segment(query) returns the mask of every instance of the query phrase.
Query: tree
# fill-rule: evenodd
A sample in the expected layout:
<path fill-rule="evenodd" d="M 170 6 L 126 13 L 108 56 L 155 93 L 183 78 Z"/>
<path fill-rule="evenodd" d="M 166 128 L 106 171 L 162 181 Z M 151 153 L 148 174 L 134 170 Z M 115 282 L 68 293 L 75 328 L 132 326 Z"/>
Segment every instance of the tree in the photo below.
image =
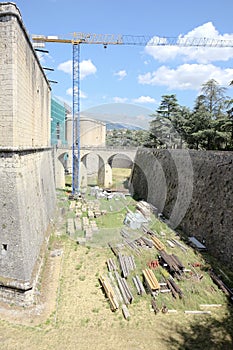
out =
<path fill-rule="evenodd" d="M 186 129 L 187 133 L 185 137 L 189 147 L 197 149 L 224 149 L 228 143 L 229 135 L 226 129 L 226 120 L 227 116 L 226 109 L 226 98 L 225 94 L 226 88 L 219 86 L 218 82 L 212 79 L 202 85 L 201 94 L 197 97 L 192 115 L 186 122 Z"/>
<path fill-rule="evenodd" d="M 225 87 L 221 87 L 218 82 L 214 79 L 209 79 L 206 83 L 202 84 L 202 88 L 201 91 L 203 98 L 203 102 L 205 105 L 210 114 L 212 119 L 216 119 L 220 117 L 222 115 L 225 105 L 226 96 L 225 95 L 226 89 Z"/>
<path fill-rule="evenodd" d="M 205 96 L 201 95 L 196 99 L 193 111 L 188 117 L 185 122 L 185 140 L 187 143 L 189 148 L 193 148 L 198 150 L 200 148 L 206 148 L 206 135 L 205 131 L 211 130 L 211 115 L 208 110 L 205 103 Z"/>
<path fill-rule="evenodd" d="M 188 131 L 188 128 L 187 121 L 190 120 L 191 113 L 189 108 L 182 106 L 181 105 L 179 112 L 175 114 L 172 120 L 173 127 L 174 127 L 179 136 L 180 142 L 178 146 L 179 148 L 183 148 L 183 145 L 186 140 L 186 136 Z"/>
<path fill-rule="evenodd" d="M 173 95 L 163 95 L 162 100 L 159 107 L 154 114 L 150 115 L 154 118 L 150 124 L 150 138 L 151 144 L 155 147 L 175 148 L 179 142 L 179 136 L 177 131 L 175 128 L 175 124 L 177 124 L 178 119 L 178 115 L 180 112 L 180 107 L 176 99 L 176 95 L 172 94 Z"/>

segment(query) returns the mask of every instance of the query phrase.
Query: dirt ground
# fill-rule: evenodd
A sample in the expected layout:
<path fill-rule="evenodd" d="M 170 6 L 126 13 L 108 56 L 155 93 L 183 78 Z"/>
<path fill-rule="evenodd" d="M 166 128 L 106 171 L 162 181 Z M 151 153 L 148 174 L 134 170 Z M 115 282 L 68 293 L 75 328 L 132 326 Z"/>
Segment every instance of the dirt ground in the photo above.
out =
<path fill-rule="evenodd" d="M 82 350 L 86 349 L 105 350 L 116 350 L 120 349 L 131 350 L 149 349 L 154 350 L 196 349 L 209 350 L 224 349 L 228 350 L 232 349 L 232 334 L 227 325 L 230 321 L 230 312 L 227 303 L 219 309 L 213 309 L 211 315 L 186 315 L 181 310 L 176 313 L 164 314 L 160 313 L 156 315 L 152 312 L 149 298 L 136 297 L 134 303 L 129 307 L 131 316 L 128 321 L 124 319 L 120 310 L 116 312 L 111 311 L 107 300 L 99 283 L 98 277 L 106 272 L 106 259 L 113 256 L 109 248 L 98 248 L 78 245 L 66 236 L 54 234 L 52 238 L 43 270 L 35 304 L 29 308 L 20 308 L 13 305 L 0 305 L 0 350 L 44 350 L 48 349 L 59 350 Z M 62 254 L 53 254 L 58 251 Z"/>

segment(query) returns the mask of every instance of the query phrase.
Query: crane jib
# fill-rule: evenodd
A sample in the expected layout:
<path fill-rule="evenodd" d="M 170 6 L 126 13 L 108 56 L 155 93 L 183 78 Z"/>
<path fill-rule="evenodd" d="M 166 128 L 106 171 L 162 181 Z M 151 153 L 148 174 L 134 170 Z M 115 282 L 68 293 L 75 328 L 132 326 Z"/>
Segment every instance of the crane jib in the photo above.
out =
<path fill-rule="evenodd" d="M 189 47 L 228 48 L 233 48 L 233 40 L 220 39 L 214 38 L 182 36 L 176 37 L 165 37 L 142 35 L 137 35 L 103 34 L 84 33 L 80 32 L 76 33 L 71 33 L 70 38 L 58 36 L 52 36 L 34 35 L 32 36 L 33 46 L 42 47 L 47 43 L 59 43 L 72 44 L 73 48 L 73 148 L 72 146 L 73 162 L 72 191 L 73 194 L 79 194 L 80 190 L 80 48 L 81 44 L 88 44 L 103 45 L 105 48 L 109 45 L 123 45 L 146 46 L 162 46 L 160 47 L 169 46 Z"/>

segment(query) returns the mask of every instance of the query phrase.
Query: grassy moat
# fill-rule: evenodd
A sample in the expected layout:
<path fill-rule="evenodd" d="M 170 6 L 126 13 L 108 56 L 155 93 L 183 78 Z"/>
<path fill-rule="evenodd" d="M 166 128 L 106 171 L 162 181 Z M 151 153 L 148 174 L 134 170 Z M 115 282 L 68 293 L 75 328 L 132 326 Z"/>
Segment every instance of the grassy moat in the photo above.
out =
<path fill-rule="evenodd" d="M 1 349 L 97 349 L 124 349 L 128 350 L 153 349 L 183 349 L 232 349 L 233 324 L 232 324 L 233 308 L 225 294 L 214 283 L 209 275 L 209 269 L 214 268 L 217 274 L 225 275 L 224 280 L 231 288 L 233 284 L 232 273 L 227 268 L 208 256 L 208 252 L 201 253 L 193 249 L 162 221 L 151 214 L 147 223 L 149 230 L 154 232 L 168 254 L 175 254 L 186 268 L 179 279 L 173 277 L 182 292 L 182 297 L 174 297 L 171 292 L 164 293 L 160 292 L 155 298 L 159 311 L 156 315 L 151 306 L 151 294 L 138 295 L 131 278 L 137 274 L 143 282 L 142 271 L 153 261 L 158 260 L 159 251 L 154 247 L 150 248 L 143 246 L 134 249 L 126 243 L 121 233 L 122 227 L 129 234 L 131 243 L 146 235 L 141 229 L 130 229 L 123 224 L 127 211 L 135 212 L 137 203 L 129 196 L 116 196 L 112 198 L 105 197 L 96 199 L 89 187 L 81 205 L 68 200 L 69 186 L 66 191 L 57 190 L 57 215 L 51 235 L 42 274 L 38 283 L 35 304 L 29 309 L 0 305 L 0 339 Z M 116 312 L 111 311 L 109 302 L 102 288 L 99 280 L 101 276 L 109 276 L 106 260 L 112 258 L 121 274 L 119 262 L 108 244 L 120 248 L 122 255 L 133 256 L 137 267 L 127 276 L 127 283 L 135 299 L 128 306 L 130 317 L 127 321 L 122 314 L 121 306 Z M 99 213 L 96 218 L 91 217 L 98 229 L 93 231 L 90 238 L 81 244 L 77 244 L 77 240 L 86 236 L 83 227 L 79 230 L 74 229 L 71 235 L 67 233 L 67 224 L 78 217 L 85 222 L 94 210 Z M 151 269 L 159 282 L 164 282 L 169 275 L 166 266 L 157 265 Z M 118 187 L 125 178 L 126 174 L 122 177 L 114 176 Z M 172 246 L 167 242 L 179 241 L 184 250 L 178 245 Z M 192 314 L 184 311 L 197 311 L 205 313 Z M 166 304 L 167 314 L 161 311 Z"/>

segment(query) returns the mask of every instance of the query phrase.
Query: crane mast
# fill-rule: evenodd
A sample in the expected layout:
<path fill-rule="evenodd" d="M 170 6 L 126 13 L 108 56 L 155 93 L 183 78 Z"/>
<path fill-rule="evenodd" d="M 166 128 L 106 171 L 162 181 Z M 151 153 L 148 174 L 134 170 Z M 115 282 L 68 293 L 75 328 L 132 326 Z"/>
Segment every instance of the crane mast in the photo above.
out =
<path fill-rule="evenodd" d="M 72 190 L 73 195 L 79 194 L 80 190 L 80 45 L 87 44 L 102 45 L 106 47 L 109 45 L 156 46 L 168 46 L 191 47 L 233 48 L 233 39 L 222 39 L 202 37 L 190 37 L 186 36 L 172 37 L 165 37 L 142 35 L 138 35 L 102 34 L 75 32 L 70 34 L 71 38 L 59 36 L 32 35 L 32 40 L 38 47 L 43 47 L 45 43 L 56 43 L 73 44 L 73 105 L 72 128 Z"/>

